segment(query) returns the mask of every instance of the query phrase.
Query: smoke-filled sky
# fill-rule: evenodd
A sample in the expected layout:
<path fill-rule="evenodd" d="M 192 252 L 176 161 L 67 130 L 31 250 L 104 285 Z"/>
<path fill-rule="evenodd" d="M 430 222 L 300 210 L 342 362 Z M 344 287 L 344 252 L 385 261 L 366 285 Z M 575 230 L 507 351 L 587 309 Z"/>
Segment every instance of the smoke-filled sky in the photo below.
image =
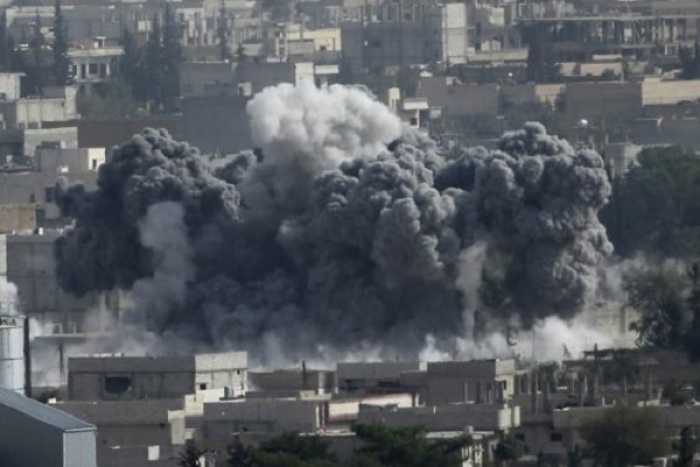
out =
<path fill-rule="evenodd" d="M 57 198 L 63 212 L 76 222 L 55 244 L 58 280 L 63 288 L 77 294 L 117 288 L 132 290 L 136 308 L 127 318 L 155 333 L 217 347 L 254 348 L 261 340 L 273 338 L 286 350 L 310 351 L 330 346 L 349 349 L 379 343 L 403 353 L 418 351 L 429 334 L 439 341 L 459 335 L 479 336 L 496 326 L 528 327 L 547 316 L 573 317 L 585 307 L 596 291 L 596 267 L 613 250 L 596 215 L 611 193 L 601 156 L 589 150 L 576 150 L 535 122 L 503 136 L 495 152 L 480 148 L 451 149 L 448 157 L 434 142 L 403 126 L 389 110 L 359 88 L 335 86 L 322 91 L 310 85 L 281 85 L 263 90 L 247 106 L 256 150 L 218 159 L 209 158 L 183 142 L 174 141 L 165 131 L 147 130 L 113 150 L 108 162 L 100 167 L 97 191 L 59 181 Z"/>

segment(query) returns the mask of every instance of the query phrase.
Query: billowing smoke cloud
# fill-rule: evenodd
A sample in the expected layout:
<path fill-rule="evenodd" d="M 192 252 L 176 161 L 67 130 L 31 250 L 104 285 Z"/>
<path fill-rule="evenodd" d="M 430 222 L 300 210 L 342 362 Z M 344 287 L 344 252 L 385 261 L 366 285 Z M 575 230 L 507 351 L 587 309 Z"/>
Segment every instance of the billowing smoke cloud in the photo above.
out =
<path fill-rule="evenodd" d="M 593 152 L 576 150 L 535 123 L 503 136 L 498 150 L 465 149 L 449 162 L 433 141 L 401 126 L 397 118 L 360 88 L 334 86 L 322 91 L 310 85 L 282 85 L 265 90 L 250 101 L 248 108 L 256 150 L 213 161 L 161 131 L 149 130 L 114 149 L 107 163 L 100 168 L 97 191 L 58 183 L 57 198 L 64 213 L 75 218 L 75 226 L 56 242 L 57 273 L 62 287 L 76 294 L 115 288 L 134 289 L 151 304 L 133 315 L 144 314 L 149 331 L 215 347 L 255 348 L 258 343 L 273 341 L 286 351 L 315 352 L 331 347 L 353 349 L 377 344 L 396 353 L 418 352 L 429 333 L 440 343 L 464 332 L 465 324 L 476 334 L 497 326 L 528 327 L 550 314 L 570 319 L 585 306 L 596 287 L 596 266 L 612 249 L 596 215 L 611 192 L 601 157 Z"/>
<path fill-rule="evenodd" d="M 6 277 L 0 275 L 0 315 L 15 315 L 19 313 L 19 304 L 20 304 L 16 286 L 12 283 L 7 281 Z"/>

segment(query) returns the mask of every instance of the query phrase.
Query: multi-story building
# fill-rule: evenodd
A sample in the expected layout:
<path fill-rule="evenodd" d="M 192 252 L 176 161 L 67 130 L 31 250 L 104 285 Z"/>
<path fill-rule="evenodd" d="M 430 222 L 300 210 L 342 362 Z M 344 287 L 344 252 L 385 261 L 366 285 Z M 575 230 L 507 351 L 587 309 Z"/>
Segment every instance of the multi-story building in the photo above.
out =
<path fill-rule="evenodd" d="M 92 42 L 72 49 L 68 51 L 68 56 L 72 64 L 72 74 L 76 84 L 81 92 L 90 92 L 94 85 L 110 80 L 117 73 L 119 60 L 123 54 L 123 50 L 121 46 L 109 45 L 105 37 L 96 37 Z"/>
<path fill-rule="evenodd" d="M 467 59 L 469 47 L 469 38 L 467 25 L 467 4 L 458 2 L 450 3 L 439 3 L 427 0 L 387 0 L 357 21 L 343 23 L 341 28 L 342 52 L 342 63 L 346 72 L 352 77 L 357 77 L 366 72 L 379 73 L 387 67 L 435 63 L 453 64 L 464 63 Z"/>
<path fill-rule="evenodd" d="M 216 354 L 201 354 L 185 356 L 143 357 L 107 356 L 69 358 L 68 365 L 69 372 L 68 399 L 88 401 L 105 400 L 110 401 L 119 400 L 168 399 L 178 398 L 200 391 L 212 389 L 223 389 L 231 395 L 244 394 L 247 388 L 247 354 L 243 352 L 229 352 Z"/>

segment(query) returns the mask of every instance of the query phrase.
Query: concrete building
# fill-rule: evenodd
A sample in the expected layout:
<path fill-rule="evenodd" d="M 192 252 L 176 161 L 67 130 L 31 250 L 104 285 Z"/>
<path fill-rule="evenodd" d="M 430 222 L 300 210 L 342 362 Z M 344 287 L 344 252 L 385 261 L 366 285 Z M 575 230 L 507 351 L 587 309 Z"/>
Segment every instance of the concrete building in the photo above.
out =
<path fill-rule="evenodd" d="M 545 18 L 539 17 L 523 18 L 521 22 L 526 42 L 533 49 L 534 54 L 545 58 L 553 63 L 572 62 L 591 62 L 594 55 L 619 55 L 639 61 L 650 61 L 677 56 L 679 45 L 691 43 L 698 39 L 700 12 L 690 12 L 681 15 L 675 12 L 658 13 L 652 14 L 614 13 L 610 14 L 571 15 Z"/>
<path fill-rule="evenodd" d="M 131 461 L 130 466 L 141 466 L 148 467 L 160 465 L 154 461 L 170 461 L 161 465 L 172 465 L 173 459 L 184 444 L 186 439 L 185 414 L 182 399 L 158 399 L 160 400 L 134 401 L 65 402 L 56 404 L 55 407 L 89 422 L 97 427 L 97 461 L 99 466 L 122 465 L 126 461 Z"/>
<path fill-rule="evenodd" d="M 466 62 L 469 46 L 467 26 L 467 3 L 451 2 L 439 4 L 433 2 L 417 0 L 393 0 L 384 2 L 364 14 L 361 20 L 344 22 L 341 27 L 342 33 L 342 60 L 344 71 L 351 77 L 358 78 L 364 73 L 379 74 L 385 67 L 414 65 L 434 62 L 453 64 Z"/>
<path fill-rule="evenodd" d="M 21 97 L 21 81 L 23 74 L 21 73 L 0 73 L 0 101 L 10 101 L 18 99 Z"/>
<path fill-rule="evenodd" d="M 68 294 L 59 287 L 54 273 L 55 261 L 53 254 L 53 243 L 58 236 L 56 232 L 40 235 L 21 235 L 13 234 L 0 236 L 0 271 L 6 271 L 8 281 L 16 285 L 22 311 L 29 316 L 41 320 L 49 326 L 59 326 L 66 331 L 71 330 L 75 332 L 81 329 L 85 314 L 89 310 L 107 309 L 102 294 L 92 293 L 80 298 Z"/>
<path fill-rule="evenodd" d="M 187 97 L 182 100 L 183 121 L 182 126 L 182 138 L 198 148 L 203 152 L 210 154 L 218 153 L 229 154 L 253 148 L 246 106 L 250 97 L 232 95 L 234 96 L 219 96 Z"/>
<path fill-rule="evenodd" d="M 68 398 L 72 400 L 95 401 L 157 399 L 168 399 L 182 397 L 200 390 L 215 389 L 226 389 L 231 396 L 244 394 L 247 388 L 247 354 L 243 352 L 230 352 L 215 354 L 204 354 L 185 356 L 139 357 L 110 356 L 76 357 L 69 358 L 68 363 L 69 376 L 68 385 Z"/>
<path fill-rule="evenodd" d="M 425 362 L 338 362 L 336 371 L 338 386 L 339 390 L 349 393 L 357 391 L 362 392 L 400 392 L 401 388 L 401 378 L 404 373 L 415 372 L 424 372 L 428 366 Z"/>
<path fill-rule="evenodd" d="M 23 98 L 12 101 L 0 102 L 0 112 L 2 129 L 33 129 L 42 128 L 43 122 L 54 122 L 70 120 L 77 118 L 76 88 L 71 86 L 63 88 L 46 88 L 43 97 L 29 98 Z"/>
<path fill-rule="evenodd" d="M 277 392 L 292 391 L 310 391 L 315 394 L 322 394 L 333 393 L 337 391 L 335 372 L 320 370 L 310 370 L 303 368 L 300 370 L 277 370 L 269 372 L 253 371 L 249 372 L 249 386 L 253 391 L 271 395 Z"/>
<path fill-rule="evenodd" d="M 182 139 L 182 117 L 178 115 L 151 115 L 153 116 L 134 117 L 127 119 L 116 119 L 94 120 L 82 119 L 63 122 L 47 122 L 42 129 L 33 131 L 62 131 L 61 128 L 72 128 L 75 145 L 66 145 L 66 148 L 95 148 L 100 147 L 109 148 L 130 140 L 136 134 L 140 134 L 144 128 L 165 128 L 174 139 Z"/>
<path fill-rule="evenodd" d="M 569 125 L 573 125 L 583 119 L 600 127 L 606 122 L 609 127 L 615 121 L 630 121 L 641 114 L 643 106 L 642 84 L 637 82 L 601 82 L 599 83 L 570 83 L 566 85 L 565 98 L 566 119 Z"/>
<path fill-rule="evenodd" d="M 315 400 L 273 399 L 230 401 L 209 403 L 204 405 L 204 431 L 207 442 L 213 445 L 230 443 L 232 433 L 241 432 L 313 432 L 321 428 L 324 424 L 324 402 Z"/>
<path fill-rule="evenodd" d="M 520 425 L 520 407 L 494 404 L 453 404 L 449 405 L 432 405 L 414 408 L 380 407 L 365 408 L 358 413 L 358 423 L 364 423 L 379 422 L 396 428 L 422 427 L 428 431 L 456 431 L 471 427 L 478 431 L 507 432 Z"/>
<path fill-rule="evenodd" d="M 79 48 L 75 48 L 68 51 L 68 57 L 72 64 L 71 73 L 80 92 L 90 92 L 93 86 L 99 83 L 107 81 L 116 76 L 118 69 L 118 63 L 120 58 L 123 54 L 123 50 L 121 46 L 109 45 L 106 37 L 95 37 L 92 42 Z"/>
<path fill-rule="evenodd" d="M 182 64 L 180 68 L 181 72 L 181 93 L 182 97 L 197 96 L 205 96 L 208 87 L 216 86 L 221 87 L 233 87 L 235 83 L 234 67 L 231 63 L 225 62 L 188 62 Z"/>
<path fill-rule="evenodd" d="M 509 359 L 507 360 L 483 360 L 432 362 L 428 363 L 426 378 L 427 384 L 425 396 L 426 405 L 437 405 L 472 402 L 479 404 L 502 404 L 506 401 L 515 393 L 516 360 Z"/>
<path fill-rule="evenodd" d="M 53 407 L 45 405 L 6 389 L 0 388 L 0 459 L 3 467 L 25 467 L 29 466 L 56 467 L 96 467 L 96 427 Z"/>
<path fill-rule="evenodd" d="M 105 148 L 88 148 L 72 149 L 51 147 L 43 146 L 38 147 L 35 153 L 36 168 L 41 172 L 46 173 L 53 173 L 57 175 L 66 175 L 75 174 L 79 176 L 85 173 L 95 173 L 106 160 L 106 152 Z"/>
<path fill-rule="evenodd" d="M 32 157 L 13 157 L 11 161 L 19 161 L 23 164 L 13 163 L 0 166 L 0 205 L 35 205 L 35 227 L 46 227 L 49 223 L 60 224 L 61 215 L 54 201 L 54 187 L 58 177 L 65 177 L 70 181 L 80 181 L 90 188 L 94 187 L 97 177 L 97 170 L 105 159 L 105 148 L 88 148 L 80 149 L 66 148 L 62 141 L 45 141 L 46 133 L 55 133 L 57 130 L 37 130 L 35 135 L 25 135 L 25 146 L 36 146 L 31 149 Z M 26 229 L 4 229 L 5 233 L 14 230 L 21 231 Z M 43 141 L 37 144 L 38 139 Z"/>
<path fill-rule="evenodd" d="M 264 42 L 265 50 L 268 56 L 284 58 L 293 55 L 290 51 L 290 45 L 297 43 L 311 43 L 311 52 L 318 52 L 325 51 L 340 52 L 342 49 L 342 37 L 340 28 L 317 28 L 319 29 L 308 28 L 305 24 L 293 23 L 285 23 L 283 24 L 272 24 L 265 31 Z"/>
<path fill-rule="evenodd" d="M 266 61 L 246 60 L 238 64 L 235 69 L 235 80 L 237 87 L 232 95 L 247 96 L 252 96 L 267 87 L 283 83 L 297 84 L 305 80 L 313 82 L 318 86 L 324 87 L 334 80 L 334 76 L 338 74 L 338 65 L 316 65 L 311 62 L 280 61 L 271 59 Z"/>
<path fill-rule="evenodd" d="M 427 97 L 418 97 L 410 98 L 401 96 L 401 90 L 397 87 L 393 87 L 388 90 L 387 95 L 386 104 L 391 110 L 395 112 L 404 123 L 415 130 L 419 131 L 427 136 L 430 119 L 430 108 Z"/>
<path fill-rule="evenodd" d="M 500 100 L 499 85 L 491 85 L 462 84 L 456 78 L 446 77 L 424 77 L 420 79 L 417 91 L 417 97 L 427 98 L 428 106 L 443 117 L 448 118 L 456 118 L 473 117 L 489 115 L 494 116 L 499 113 Z"/>
<path fill-rule="evenodd" d="M 33 204 L 2 204 L 0 207 L 0 233 L 7 233 L 15 231 L 34 231 L 37 227 L 37 207 Z"/>
<path fill-rule="evenodd" d="M 569 452 L 577 445 L 582 447 L 586 444 L 580 433 L 582 425 L 587 421 L 601 416 L 612 406 L 600 406 L 598 407 L 572 407 L 565 409 L 553 411 L 551 416 L 552 436 L 550 436 L 550 446 L 543 447 L 549 451 Z M 700 406 L 650 406 L 645 409 L 655 414 L 662 422 L 669 439 L 678 438 L 682 429 L 689 426 L 694 433 L 700 432 Z"/>

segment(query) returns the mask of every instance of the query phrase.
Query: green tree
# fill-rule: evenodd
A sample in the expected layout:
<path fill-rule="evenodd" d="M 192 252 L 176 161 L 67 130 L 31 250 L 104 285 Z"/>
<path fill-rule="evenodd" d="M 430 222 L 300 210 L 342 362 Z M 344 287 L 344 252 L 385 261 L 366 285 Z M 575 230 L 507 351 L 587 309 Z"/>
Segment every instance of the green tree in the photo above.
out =
<path fill-rule="evenodd" d="M 218 17 L 217 36 L 217 44 L 219 51 L 219 59 L 222 61 L 227 61 L 232 59 L 233 57 L 230 49 L 228 43 L 230 32 L 228 25 L 228 20 L 224 0 L 221 0 Z"/>
<path fill-rule="evenodd" d="M 468 435 L 452 439 L 430 440 L 426 439 L 424 431 L 418 428 L 390 428 L 378 423 L 356 425 L 354 429 L 356 436 L 365 443 L 355 454 L 351 460 L 351 465 L 355 466 L 416 467 L 443 467 L 458 466 L 462 464 L 462 448 L 472 445 L 472 440 Z"/>
<path fill-rule="evenodd" d="M 681 63 L 681 78 L 688 80 L 700 78 L 700 42 L 696 42 L 693 47 L 681 46 L 679 50 L 679 59 Z"/>
<path fill-rule="evenodd" d="M 697 443 L 693 436 L 692 427 L 685 427 L 681 429 L 680 440 L 677 447 L 677 452 L 678 458 L 673 467 L 692 467 L 696 449 Z"/>
<path fill-rule="evenodd" d="M 12 36 L 9 35 L 7 29 L 7 21 L 5 8 L 0 11 L 0 71 L 5 72 L 9 72 L 14 71 L 13 54 L 14 56 L 14 42 Z"/>
<path fill-rule="evenodd" d="M 536 83 L 544 83 L 559 82 L 562 80 L 561 69 L 561 65 L 556 62 L 552 50 L 545 46 L 546 42 L 544 38 L 547 33 L 544 29 L 545 25 L 525 25 L 521 26 L 521 33 L 524 41 L 528 47 L 528 53 L 526 65 L 526 71 L 528 80 Z"/>
<path fill-rule="evenodd" d="M 178 455 L 177 465 L 180 467 L 201 467 L 202 465 L 200 459 L 206 451 L 197 446 L 193 440 L 190 439 L 186 441 L 183 451 Z"/>
<path fill-rule="evenodd" d="M 42 31 L 42 23 L 38 11 L 36 12 L 33 31 L 33 36 L 29 43 L 29 48 L 31 53 L 32 59 L 31 65 L 27 68 L 25 81 L 31 94 L 42 96 L 45 83 L 45 76 L 46 68 L 44 56 L 44 50 L 46 41 Z"/>
<path fill-rule="evenodd" d="M 497 461 L 502 462 L 516 461 L 529 452 L 529 448 L 525 442 L 515 437 L 515 436 L 511 434 L 506 436 L 498 442 L 494 450 L 494 456 Z"/>
<path fill-rule="evenodd" d="M 628 305 L 639 311 L 640 315 L 639 321 L 633 324 L 633 329 L 639 332 L 637 343 L 641 347 L 654 347 L 668 349 L 683 350 L 685 343 L 685 332 L 689 323 L 687 295 L 688 283 L 685 273 L 677 271 L 673 266 L 659 265 L 660 266 L 629 274 L 624 280 L 624 288 L 628 295 Z"/>
<path fill-rule="evenodd" d="M 253 455 L 254 449 L 244 445 L 238 436 L 235 436 L 232 444 L 227 447 L 227 451 L 229 456 L 228 463 L 229 467 L 253 467 Z"/>
<path fill-rule="evenodd" d="M 448 467 L 461 465 L 462 461 L 461 450 L 472 443 L 471 437 L 466 436 L 444 440 L 428 440 L 420 429 L 396 429 L 373 423 L 356 425 L 354 428 L 357 438 L 363 441 L 363 447 L 354 452 L 348 461 L 342 465 L 346 467 Z M 257 448 L 246 446 L 236 437 L 228 449 L 230 467 L 339 467 L 341 464 L 336 457 L 328 451 L 328 443 L 317 437 L 288 433 L 261 443 Z"/>
<path fill-rule="evenodd" d="M 315 436 L 303 436 L 293 433 L 286 433 L 279 436 L 263 442 L 256 448 L 244 446 L 239 438 L 235 438 L 233 443 L 228 447 L 229 459 L 228 463 L 230 467 L 335 467 L 339 465 L 336 457 L 328 452 L 328 443 Z"/>
<path fill-rule="evenodd" d="M 144 100 L 149 108 L 156 111 L 161 111 L 163 86 L 164 60 L 162 42 L 162 33 L 160 20 L 156 15 L 152 21 L 148 40 L 145 46 L 145 50 L 141 55 L 143 62 L 141 79 L 143 79 L 143 94 Z"/>
<path fill-rule="evenodd" d="M 143 102 L 147 101 L 146 83 L 143 74 L 141 51 L 132 33 L 128 28 L 124 28 L 119 42 L 123 50 L 119 63 L 119 78 L 130 87 L 132 95 L 137 99 Z"/>
<path fill-rule="evenodd" d="M 579 445 L 575 445 L 573 450 L 572 450 L 567 453 L 567 467 L 579 467 L 582 465 L 584 458 L 584 454 L 582 450 Z"/>
<path fill-rule="evenodd" d="M 68 48 L 67 33 L 64 16 L 63 15 L 60 0 L 55 0 L 54 9 L 54 38 L 52 50 L 53 56 L 52 70 L 56 86 L 65 86 L 71 84 L 71 75 L 70 70 L 71 66 L 71 62 L 68 56 Z"/>
<path fill-rule="evenodd" d="M 82 118 L 87 118 L 97 120 L 130 118 L 136 116 L 139 112 L 138 104 L 132 94 L 130 86 L 120 79 L 98 84 L 93 87 L 93 92 L 86 94 L 79 94 L 77 101 L 78 111 Z"/>
<path fill-rule="evenodd" d="M 163 111 L 168 112 L 174 112 L 179 106 L 178 102 L 180 95 L 180 67 L 184 59 L 180 38 L 181 30 L 181 25 L 177 23 L 173 9 L 167 2 L 164 11 L 164 21 L 162 35 L 162 42 L 161 63 L 162 69 L 160 74 L 161 82 L 160 106 Z"/>
<path fill-rule="evenodd" d="M 669 454 L 670 448 L 663 426 L 663 422 L 657 415 L 649 409 L 616 406 L 604 410 L 600 416 L 587 421 L 581 426 L 581 433 L 590 448 L 591 455 L 597 464 L 609 467 L 625 467 L 642 464 L 649 465 L 654 458 Z"/>
<path fill-rule="evenodd" d="M 644 149 L 637 157 L 638 165 L 630 169 L 623 179 L 616 181 L 611 201 L 601 212 L 601 219 L 607 230 L 617 252 L 623 256 L 632 256 L 638 252 L 643 251 L 649 254 L 680 258 L 700 256 L 700 158 L 678 146 Z"/>
<path fill-rule="evenodd" d="M 692 390 L 686 390 L 683 385 L 675 381 L 669 381 L 662 387 L 662 398 L 672 405 L 684 405 L 693 400 Z"/>

